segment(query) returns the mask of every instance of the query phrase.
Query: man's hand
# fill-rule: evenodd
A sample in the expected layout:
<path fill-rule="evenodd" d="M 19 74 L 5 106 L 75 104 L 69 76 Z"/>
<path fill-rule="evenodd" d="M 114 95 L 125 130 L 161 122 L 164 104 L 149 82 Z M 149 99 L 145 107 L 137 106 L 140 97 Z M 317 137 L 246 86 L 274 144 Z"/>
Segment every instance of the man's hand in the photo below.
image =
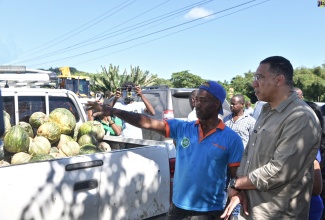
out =
<path fill-rule="evenodd" d="M 110 116 L 111 114 L 111 107 L 107 105 L 103 105 L 97 102 L 87 101 L 89 102 L 84 105 L 87 106 L 87 111 L 92 110 L 94 111 L 92 112 L 96 112 L 92 115 L 95 116 Z"/>
<path fill-rule="evenodd" d="M 230 203 L 228 205 L 225 209 L 223 214 L 219 217 L 226 219 L 224 220 L 228 220 L 232 213 L 232 212 L 237 205 L 240 204 L 242 205 L 244 212 L 247 216 L 249 214 L 248 211 L 248 207 L 246 193 L 245 195 L 244 191 L 238 192 L 235 196 L 231 197 Z"/>
<path fill-rule="evenodd" d="M 230 197 L 230 198 L 234 196 L 240 192 L 232 188 L 228 188 L 228 197 Z"/>
<path fill-rule="evenodd" d="M 136 86 L 135 89 L 135 91 L 137 95 L 138 96 L 142 97 L 142 91 L 140 86 Z"/>

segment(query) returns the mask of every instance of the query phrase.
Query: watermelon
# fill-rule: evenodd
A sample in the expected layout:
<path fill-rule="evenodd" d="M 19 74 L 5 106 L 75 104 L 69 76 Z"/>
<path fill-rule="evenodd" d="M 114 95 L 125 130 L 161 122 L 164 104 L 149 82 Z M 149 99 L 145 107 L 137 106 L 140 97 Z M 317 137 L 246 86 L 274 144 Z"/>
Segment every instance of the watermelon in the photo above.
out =
<path fill-rule="evenodd" d="M 28 153 L 32 155 L 39 154 L 47 154 L 49 153 L 51 149 L 51 145 L 50 141 L 46 138 L 42 136 L 39 136 L 35 137 L 29 147 L 28 152 Z"/>
<path fill-rule="evenodd" d="M 80 148 L 79 144 L 75 141 L 68 141 L 62 145 L 59 149 L 59 153 L 63 154 L 67 156 L 72 156 L 77 155 L 79 154 Z"/>
<path fill-rule="evenodd" d="M 50 152 L 51 153 L 58 153 L 59 151 L 60 150 L 56 147 L 51 147 Z"/>
<path fill-rule="evenodd" d="M 73 138 L 67 135 L 63 134 L 61 134 L 60 137 L 60 139 L 57 145 L 57 148 L 61 148 L 62 145 L 68 141 L 73 141 Z"/>
<path fill-rule="evenodd" d="M 23 152 L 27 152 L 30 142 L 29 136 L 25 130 L 18 125 L 14 125 L 16 126 L 11 127 L 5 136 L 4 141 L 4 147 L 8 152 L 13 153 Z"/>
<path fill-rule="evenodd" d="M 49 140 L 52 145 L 60 139 L 61 132 L 60 127 L 55 123 L 51 122 L 47 122 L 43 124 L 37 129 L 37 136 L 41 136 L 45 137 Z"/>
<path fill-rule="evenodd" d="M 76 120 L 74 115 L 68 109 L 64 108 L 55 108 L 49 115 L 49 119 L 50 121 L 55 123 L 60 127 L 62 135 L 63 134 L 72 134 L 76 125 Z"/>
<path fill-rule="evenodd" d="M 95 136 L 97 140 L 97 141 L 101 141 L 103 138 L 105 134 L 105 131 L 103 126 L 100 122 L 96 121 L 86 121 L 88 122 L 84 122 L 80 127 L 78 133 L 78 140 L 82 135 L 87 134 L 91 134 Z"/>
<path fill-rule="evenodd" d="M 78 140 L 78 144 L 81 146 L 87 144 L 91 144 L 97 146 L 98 144 L 98 142 L 95 136 L 91 134 L 85 134 L 81 136 Z"/>
<path fill-rule="evenodd" d="M 89 144 L 86 144 L 82 146 L 81 145 L 79 153 L 80 155 L 85 154 L 92 154 L 102 152 L 101 150 L 97 149 L 97 147 L 93 145 Z"/>
<path fill-rule="evenodd" d="M 30 160 L 32 156 L 30 154 L 23 152 L 19 152 L 15 154 L 14 154 L 11 160 L 11 164 L 20 164 L 29 162 L 29 160 Z"/>
<path fill-rule="evenodd" d="M 27 132 L 30 137 L 34 138 L 34 132 L 32 127 L 29 123 L 21 121 L 20 123 L 19 121 L 19 126 L 20 126 Z"/>
<path fill-rule="evenodd" d="M 2 160 L 0 162 L 0 167 L 4 166 L 8 166 L 11 164 L 6 161 Z"/>
<path fill-rule="evenodd" d="M 30 162 L 44 161 L 54 159 L 56 158 L 51 155 L 47 154 L 36 154 L 34 155 L 33 155 L 29 161 Z"/>
<path fill-rule="evenodd" d="M 104 152 L 112 151 L 111 150 L 111 146 L 107 143 L 103 141 L 99 143 L 98 148 L 100 150 Z"/>
<path fill-rule="evenodd" d="M 43 124 L 48 121 L 48 118 L 45 113 L 41 112 L 35 112 L 30 116 L 29 121 L 29 123 L 32 127 L 37 129 Z"/>
<path fill-rule="evenodd" d="M 4 122 L 5 130 L 4 134 L 1 138 L 4 137 L 4 136 L 9 130 L 11 127 L 10 119 L 10 115 L 5 111 L 3 111 L 4 118 Z"/>

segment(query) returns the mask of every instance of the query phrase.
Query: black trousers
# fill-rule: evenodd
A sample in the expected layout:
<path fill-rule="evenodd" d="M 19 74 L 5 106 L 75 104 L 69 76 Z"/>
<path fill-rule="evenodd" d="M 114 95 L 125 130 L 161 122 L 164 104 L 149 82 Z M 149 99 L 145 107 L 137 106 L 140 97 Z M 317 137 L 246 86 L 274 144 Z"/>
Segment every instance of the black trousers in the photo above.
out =
<path fill-rule="evenodd" d="M 177 207 L 172 203 L 169 209 L 169 211 L 167 215 L 167 220 L 221 220 L 223 219 L 219 217 L 222 215 L 223 211 L 224 210 L 220 210 L 205 212 L 200 212 L 188 210 L 185 210 Z"/>

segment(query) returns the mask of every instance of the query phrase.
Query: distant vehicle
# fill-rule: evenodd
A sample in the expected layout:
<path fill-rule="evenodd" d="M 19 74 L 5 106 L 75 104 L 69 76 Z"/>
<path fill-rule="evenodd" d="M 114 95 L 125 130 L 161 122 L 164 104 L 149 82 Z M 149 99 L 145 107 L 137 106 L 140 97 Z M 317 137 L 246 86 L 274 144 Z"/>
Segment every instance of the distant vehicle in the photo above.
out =
<path fill-rule="evenodd" d="M 155 116 L 149 116 L 156 119 L 167 119 L 174 118 L 182 120 L 187 120 L 188 115 L 192 110 L 190 106 L 189 99 L 189 95 L 195 88 L 170 88 L 166 85 L 159 86 L 154 86 L 142 87 L 142 92 L 152 105 L 154 108 L 156 113 Z M 143 135 L 144 139 L 150 139 L 154 140 L 165 141 L 166 138 L 153 131 L 143 129 Z M 220 115 L 221 118 L 231 113 L 229 104 L 226 99 L 223 105 L 224 115 L 222 116 Z"/>
<path fill-rule="evenodd" d="M 89 98 L 91 96 L 90 91 L 90 78 L 85 76 L 71 75 L 69 66 L 65 66 L 59 68 L 61 74 L 57 77 L 57 88 L 62 89 L 66 89 L 72 91 L 77 94 L 80 98 L 84 97 L 88 97 Z"/>
<path fill-rule="evenodd" d="M 263 105 L 267 102 L 261 101 L 257 101 L 255 105 L 255 108 L 253 113 L 253 117 L 257 120 L 261 112 Z"/>

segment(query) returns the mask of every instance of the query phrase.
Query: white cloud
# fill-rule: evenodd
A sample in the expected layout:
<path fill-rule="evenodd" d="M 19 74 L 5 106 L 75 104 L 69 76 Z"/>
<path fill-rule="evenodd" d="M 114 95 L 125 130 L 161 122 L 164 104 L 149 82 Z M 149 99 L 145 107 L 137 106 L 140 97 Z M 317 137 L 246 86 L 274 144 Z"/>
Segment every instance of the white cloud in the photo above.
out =
<path fill-rule="evenodd" d="M 196 7 L 191 10 L 186 14 L 185 14 L 184 18 L 187 19 L 195 19 L 204 17 L 213 13 L 213 11 L 208 10 L 202 7 Z M 205 18 L 209 19 L 207 18 L 211 18 L 214 16 L 210 16 Z"/>

